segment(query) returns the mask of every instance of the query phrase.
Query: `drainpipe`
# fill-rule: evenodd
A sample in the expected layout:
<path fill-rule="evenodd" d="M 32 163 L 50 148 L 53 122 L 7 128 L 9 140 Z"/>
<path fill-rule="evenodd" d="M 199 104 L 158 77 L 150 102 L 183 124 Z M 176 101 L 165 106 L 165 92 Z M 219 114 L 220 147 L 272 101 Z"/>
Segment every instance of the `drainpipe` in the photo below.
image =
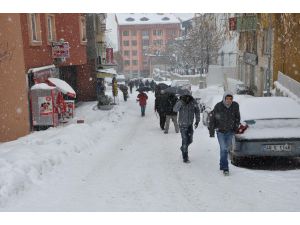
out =
<path fill-rule="evenodd" d="M 271 59 L 272 43 L 272 15 L 270 12 L 269 17 L 269 29 L 268 34 L 269 32 L 268 39 L 268 46 L 269 50 L 268 61 L 267 78 L 267 91 L 266 96 L 271 96 L 271 91 L 270 93 L 271 85 Z"/>

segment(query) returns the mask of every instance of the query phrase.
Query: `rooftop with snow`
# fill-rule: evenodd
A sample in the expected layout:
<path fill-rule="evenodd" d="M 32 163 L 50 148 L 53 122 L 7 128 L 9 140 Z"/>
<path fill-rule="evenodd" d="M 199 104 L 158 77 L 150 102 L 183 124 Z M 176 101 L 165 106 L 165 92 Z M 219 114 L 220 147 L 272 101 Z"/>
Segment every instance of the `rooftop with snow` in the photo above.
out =
<path fill-rule="evenodd" d="M 173 24 L 180 23 L 180 21 L 176 16 L 172 14 L 158 13 L 118 13 L 120 14 L 116 14 L 116 20 L 119 25 L 133 25 L 152 24 Z"/>

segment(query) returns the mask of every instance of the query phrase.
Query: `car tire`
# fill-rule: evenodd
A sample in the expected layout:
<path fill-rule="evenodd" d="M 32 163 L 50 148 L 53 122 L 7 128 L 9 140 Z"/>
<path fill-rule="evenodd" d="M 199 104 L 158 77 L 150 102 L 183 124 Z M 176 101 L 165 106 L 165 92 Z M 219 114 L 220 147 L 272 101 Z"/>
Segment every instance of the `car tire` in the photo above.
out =
<path fill-rule="evenodd" d="M 241 165 L 241 158 L 235 155 L 234 156 L 231 152 L 230 156 L 231 162 L 232 165 L 239 166 Z"/>

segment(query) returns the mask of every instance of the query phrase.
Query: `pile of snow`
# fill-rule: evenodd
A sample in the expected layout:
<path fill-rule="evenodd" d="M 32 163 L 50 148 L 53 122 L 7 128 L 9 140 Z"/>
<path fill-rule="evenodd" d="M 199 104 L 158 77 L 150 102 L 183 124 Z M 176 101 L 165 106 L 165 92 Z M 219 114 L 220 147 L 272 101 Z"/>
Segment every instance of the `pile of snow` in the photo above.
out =
<path fill-rule="evenodd" d="M 48 90 L 55 89 L 55 87 L 52 87 L 45 83 L 40 83 L 33 85 L 31 88 L 31 90 L 40 90 L 40 89 L 44 90 Z"/>
<path fill-rule="evenodd" d="M 82 104 L 76 111 L 76 117 L 68 125 L 37 132 L 31 134 L 14 141 L 0 144 L 0 206 L 4 205 L 7 200 L 12 197 L 29 188 L 32 183 L 37 184 L 42 181 L 43 177 L 74 154 L 79 154 L 89 149 L 99 141 L 99 137 L 108 129 L 114 126 L 114 122 L 121 120 L 123 115 L 117 107 L 110 111 L 95 111 L 93 109 L 97 102 L 88 102 Z M 76 119 L 84 119 L 85 123 L 80 125 L 76 123 Z"/>
<path fill-rule="evenodd" d="M 298 102 L 300 105 L 300 98 L 295 94 L 287 88 L 285 87 L 277 81 L 275 81 L 274 84 L 274 86 L 282 92 L 283 92 L 284 96 L 290 97 L 291 98 Z"/>
<path fill-rule="evenodd" d="M 63 93 L 70 96 L 75 98 L 76 96 L 76 94 L 74 90 L 68 83 L 63 80 L 56 78 L 48 78 L 49 82 L 54 85 Z"/>

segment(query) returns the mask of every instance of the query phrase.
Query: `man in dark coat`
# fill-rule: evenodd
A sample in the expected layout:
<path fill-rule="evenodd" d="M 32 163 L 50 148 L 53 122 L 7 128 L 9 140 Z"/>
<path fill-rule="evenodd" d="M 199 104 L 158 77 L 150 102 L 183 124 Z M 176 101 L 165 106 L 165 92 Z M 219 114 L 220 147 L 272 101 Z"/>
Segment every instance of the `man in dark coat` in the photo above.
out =
<path fill-rule="evenodd" d="M 209 123 L 209 129 L 210 137 L 214 137 L 215 133 L 215 128 L 216 130 L 217 136 L 220 147 L 220 170 L 223 170 L 224 175 L 229 175 L 228 158 L 228 154 L 229 148 L 232 142 L 233 135 L 238 129 L 240 122 L 240 117 L 239 104 L 233 100 L 233 94 L 230 92 L 225 92 L 222 101 L 216 104 L 210 116 Z"/>
<path fill-rule="evenodd" d="M 132 80 L 129 81 L 130 92 L 132 95 L 132 90 L 134 85 L 134 81 Z"/>
<path fill-rule="evenodd" d="M 167 100 L 168 96 L 161 91 L 158 91 L 160 92 L 156 94 L 154 110 L 158 112 L 160 119 L 160 126 L 163 131 L 165 129 L 166 115 L 166 108 Z"/>
<path fill-rule="evenodd" d="M 175 112 L 174 113 L 173 108 L 178 100 L 178 98 L 174 95 L 176 94 L 167 94 L 168 97 L 167 98 L 165 109 L 166 118 L 165 129 L 164 133 L 167 134 L 169 129 L 170 120 L 172 120 L 174 124 L 175 128 L 175 132 L 178 133 L 179 131 L 179 127 L 177 121 L 177 112 Z"/>
<path fill-rule="evenodd" d="M 195 125 L 194 123 L 195 129 L 197 128 L 200 121 L 200 110 L 197 101 L 190 95 L 185 95 L 180 97 L 180 99 L 175 105 L 173 109 L 174 112 L 179 112 L 179 116 L 178 121 L 182 139 L 182 144 L 181 148 L 183 160 L 183 162 L 187 163 L 191 162 L 189 161 L 188 152 L 188 146 L 192 143 L 193 139 L 193 125 L 194 117 L 196 118 Z"/>

